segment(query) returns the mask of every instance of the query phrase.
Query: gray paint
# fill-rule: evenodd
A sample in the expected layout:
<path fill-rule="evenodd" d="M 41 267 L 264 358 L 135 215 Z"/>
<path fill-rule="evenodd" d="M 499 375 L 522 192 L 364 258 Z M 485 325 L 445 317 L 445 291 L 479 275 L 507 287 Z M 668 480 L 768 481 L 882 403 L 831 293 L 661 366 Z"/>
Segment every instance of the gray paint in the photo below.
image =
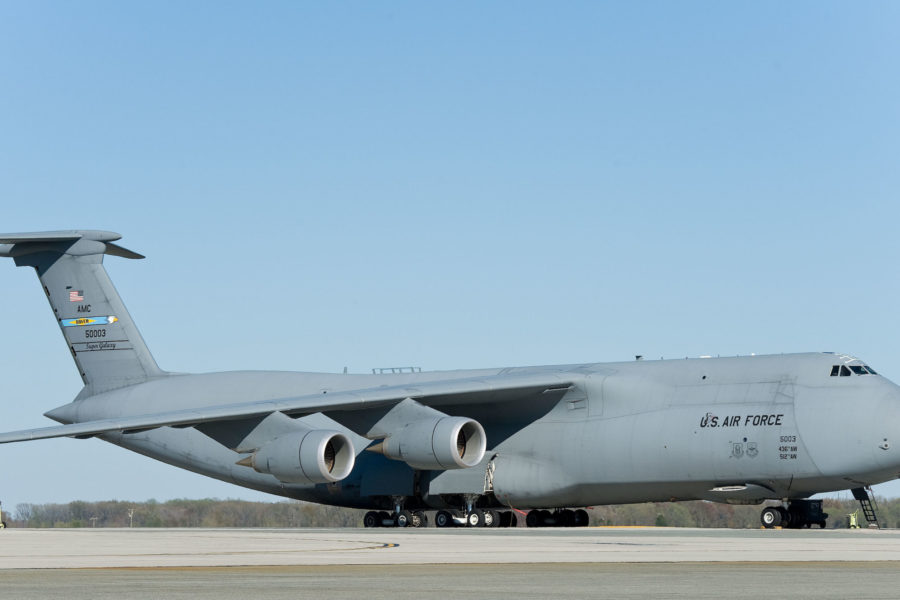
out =
<path fill-rule="evenodd" d="M 852 357 L 821 353 L 374 375 L 267 372 L 233 372 L 191 375 L 160 372 L 102 267 L 104 253 L 137 259 L 137 255 L 110 243 L 119 236 L 108 232 L 79 231 L 0 236 L 0 256 L 13 256 L 19 265 L 36 266 L 58 320 L 79 318 L 78 302 L 70 302 L 69 290 L 82 291 L 94 314 L 115 314 L 119 321 L 90 327 L 129 340 L 127 350 L 99 348 L 74 355 L 87 384 L 74 401 L 45 414 L 64 425 L 0 435 L 0 443 L 61 436 L 95 436 L 163 462 L 243 486 L 283 496 L 345 506 L 390 508 L 394 497 L 404 497 L 407 506 L 458 507 L 465 496 L 478 498 L 479 504 L 523 508 L 578 506 L 609 503 L 698 499 L 739 502 L 808 497 L 815 493 L 879 483 L 900 476 L 900 456 L 893 435 L 900 427 L 900 387 L 877 375 L 829 376 L 833 365 L 862 365 Z M 353 471 L 340 482 L 314 485 L 289 484 L 235 463 L 286 432 L 308 428 L 339 431 L 351 440 L 357 457 Z M 411 425 L 443 415 L 473 418 L 485 428 L 488 449 L 478 466 L 463 469 L 422 471 L 365 449 Z M 85 328 L 60 327 L 70 347 Z"/>

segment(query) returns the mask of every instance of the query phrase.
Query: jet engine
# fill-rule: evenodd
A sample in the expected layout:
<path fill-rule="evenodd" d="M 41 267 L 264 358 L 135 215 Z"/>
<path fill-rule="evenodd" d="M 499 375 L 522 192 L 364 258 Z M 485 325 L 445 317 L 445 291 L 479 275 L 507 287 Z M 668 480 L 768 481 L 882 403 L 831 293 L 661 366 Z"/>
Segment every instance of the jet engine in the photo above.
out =
<path fill-rule="evenodd" d="M 335 431 L 310 429 L 285 434 L 265 444 L 250 456 L 242 460 L 238 464 L 249 466 L 258 472 L 274 475 L 281 482 L 311 484 L 336 482 L 346 477 L 352 471 L 355 461 L 355 451 L 351 441 L 345 434 Z"/>
<path fill-rule="evenodd" d="M 486 449 L 486 435 L 484 429 L 478 422 L 467 417 L 447 417 L 415 421 L 394 432 L 384 440 L 378 449 L 389 458 L 405 462 L 415 469 L 432 470 L 461 469 L 476 466 L 482 459 Z"/>

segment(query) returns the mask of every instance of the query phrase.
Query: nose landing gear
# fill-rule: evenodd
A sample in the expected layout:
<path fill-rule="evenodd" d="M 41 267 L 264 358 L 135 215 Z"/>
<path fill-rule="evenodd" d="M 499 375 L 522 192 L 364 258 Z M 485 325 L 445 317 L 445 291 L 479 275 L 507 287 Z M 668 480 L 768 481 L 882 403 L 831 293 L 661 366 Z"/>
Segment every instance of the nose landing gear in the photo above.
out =
<path fill-rule="evenodd" d="M 788 501 L 787 506 L 769 507 L 763 509 L 760 518 L 762 526 L 767 529 L 777 527 L 797 529 L 802 528 L 809 528 L 815 524 L 824 530 L 828 514 L 822 511 L 822 500 L 814 500 L 802 499 Z"/>
<path fill-rule="evenodd" d="M 760 519 L 764 528 L 772 528 L 781 526 L 784 520 L 786 512 L 783 507 L 767 507 L 762 511 Z"/>

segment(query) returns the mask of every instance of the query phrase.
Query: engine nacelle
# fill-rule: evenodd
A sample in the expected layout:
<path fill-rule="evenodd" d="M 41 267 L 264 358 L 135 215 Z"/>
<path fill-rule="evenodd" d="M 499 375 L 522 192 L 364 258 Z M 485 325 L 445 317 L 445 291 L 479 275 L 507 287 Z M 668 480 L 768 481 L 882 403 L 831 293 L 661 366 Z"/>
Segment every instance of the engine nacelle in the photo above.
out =
<path fill-rule="evenodd" d="M 415 469 L 432 470 L 461 469 L 476 466 L 482 459 L 486 449 L 486 435 L 482 426 L 476 421 L 462 417 L 443 417 L 412 422 L 386 438 L 380 451 L 389 458 L 405 462 Z"/>
<path fill-rule="evenodd" d="M 274 475 L 279 481 L 287 483 L 327 483 L 339 481 L 349 475 L 355 463 L 355 451 L 351 441 L 345 434 L 335 431 L 310 429 L 283 435 L 264 445 L 249 458 L 249 465 L 258 472 Z"/>

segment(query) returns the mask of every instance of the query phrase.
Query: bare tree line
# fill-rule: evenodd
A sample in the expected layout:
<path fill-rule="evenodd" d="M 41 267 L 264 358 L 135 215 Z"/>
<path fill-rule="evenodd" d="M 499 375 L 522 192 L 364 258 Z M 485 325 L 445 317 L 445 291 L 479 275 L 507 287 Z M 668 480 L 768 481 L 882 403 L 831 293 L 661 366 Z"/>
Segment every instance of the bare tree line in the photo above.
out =
<path fill-rule="evenodd" d="M 266 502 L 208 499 L 197 500 L 179 499 L 162 502 L 151 500 L 145 502 L 107 501 L 75 501 L 62 504 L 19 504 L 13 513 L 4 513 L 4 519 L 10 527 L 231 527 L 250 528 L 361 527 L 364 511 L 295 501 Z M 590 525 L 753 528 L 759 528 L 760 506 L 738 506 L 697 501 L 691 502 L 599 506 L 588 509 Z M 847 515 L 859 507 L 854 500 L 824 499 L 825 510 L 830 514 L 827 524 L 828 528 L 841 528 L 847 525 Z M 880 499 L 878 513 L 882 527 L 900 528 L 900 499 Z"/>

